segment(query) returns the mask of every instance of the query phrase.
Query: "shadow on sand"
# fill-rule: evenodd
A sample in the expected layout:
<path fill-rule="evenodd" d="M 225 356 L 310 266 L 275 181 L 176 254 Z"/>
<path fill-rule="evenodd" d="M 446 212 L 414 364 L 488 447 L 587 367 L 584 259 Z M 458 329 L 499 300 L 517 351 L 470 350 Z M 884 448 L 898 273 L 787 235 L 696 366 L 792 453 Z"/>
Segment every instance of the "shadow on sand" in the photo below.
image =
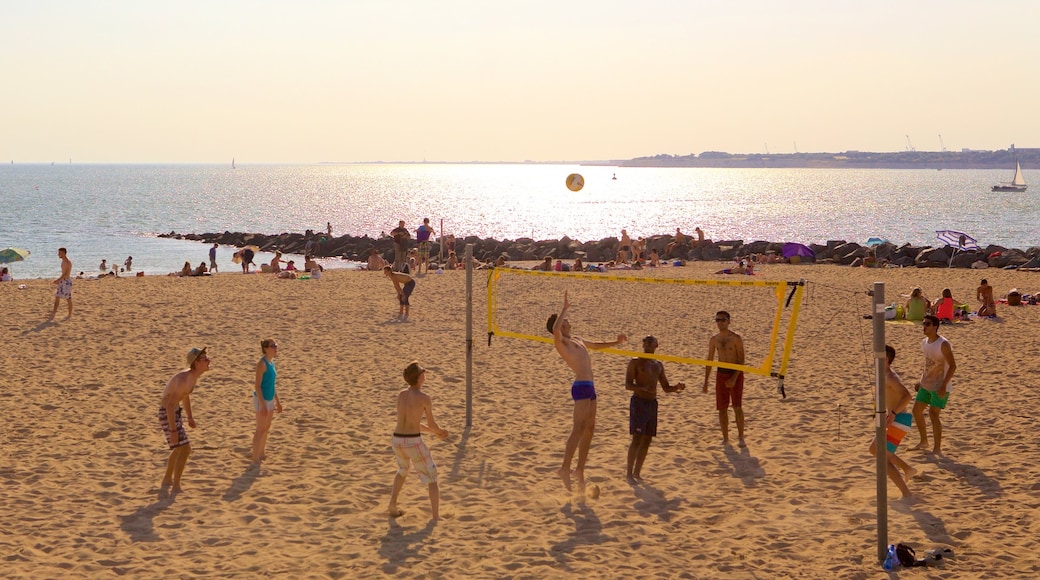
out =
<path fill-rule="evenodd" d="M 260 465 L 254 464 L 250 464 L 244 471 L 232 481 L 229 487 L 222 496 L 222 500 L 226 502 L 230 502 L 237 501 L 251 487 L 258 477 L 260 473 Z"/>
<path fill-rule="evenodd" d="M 750 449 L 747 447 L 736 449 L 729 445 L 723 447 L 724 453 L 729 462 L 728 464 L 720 461 L 720 467 L 730 472 L 733 477 L 739 478 L 746 487 L 753 487 L 757 485 L 757 480 L 761 478 L 765 477 L 766 473 L 760 464 L 758 459 L 750 454 Z"/>
<path fill-rule="evenodd" d="M 153 519 L 164 510 L 172 504 L 176 496 L 164 494 L 156 501 L 148 505 L 139 508 L 131 514 L 120 516 L 120 529 L 128 534 L 132 542 L 157 542 L 163 539 L 155 532 Z"/>
<path fill-rule="evenodd" d="M 395 518 L 389 518 L 389 527 L 385 536 L 380 540 L 381 544 L 377 553 L 387 561 L 382 567 L 383 573 L 394 574 L 398 572 L 398 567 L 411 563 L 418 563 L 420 559 L 420 553 L 425 541 L 431 534 L 436 525 L 434 521 L 429 521 L 425 527 L 412 532 L 406 533 L 404 528 L 398 524 Z"/>

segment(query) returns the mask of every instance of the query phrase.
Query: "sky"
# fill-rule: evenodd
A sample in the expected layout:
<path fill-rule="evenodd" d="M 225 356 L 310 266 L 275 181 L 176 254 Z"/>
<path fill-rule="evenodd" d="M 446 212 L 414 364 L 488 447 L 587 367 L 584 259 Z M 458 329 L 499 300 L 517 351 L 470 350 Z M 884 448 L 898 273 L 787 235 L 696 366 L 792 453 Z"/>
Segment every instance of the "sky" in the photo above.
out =
<path fill-rule="evenodd" d="M 1034 34 L 1040 20 L 1040 1 L 1018 1 L 673 0 L 498 0 L 181 1 L 177 2 L 0 0 L 0 160 L 5 162 L 168 163 L 286 163 L 393 161 L 561 161 L 625 159 L 662 154 L 877 151 L 940 150 L 940 137 L 948 150 L 1040 147 L 1040 46 Z"/>

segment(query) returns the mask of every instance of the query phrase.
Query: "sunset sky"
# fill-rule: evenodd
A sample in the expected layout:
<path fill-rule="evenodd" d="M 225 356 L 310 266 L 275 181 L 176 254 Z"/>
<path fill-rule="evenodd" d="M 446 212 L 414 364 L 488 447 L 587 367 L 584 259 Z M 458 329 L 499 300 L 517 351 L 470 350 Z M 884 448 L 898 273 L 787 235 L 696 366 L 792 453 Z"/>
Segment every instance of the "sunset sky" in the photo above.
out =
<path fill-rule="evenodd" d="M 918 150 L 939 150 L 939 134 L 949 150 L 1040 147 L 1040 46 L 1033 33 L 1040 19 L 1040 2 L 947 0 L 850 2 L 842 0 L 774 1 L 629 0 L 423 1 L 406 0 L 151 2 L 101 0 L 77 2 L 6 0 L 0 18 L 0 116 L 0 158 L 3 162 L 164 163 L 304 163 L 328 161 L 519 161 L 626 159 L 663 153 L 681 155 L 706 151 L 751 152 L 898 151 L 907 148 L 907 135 Z"/>

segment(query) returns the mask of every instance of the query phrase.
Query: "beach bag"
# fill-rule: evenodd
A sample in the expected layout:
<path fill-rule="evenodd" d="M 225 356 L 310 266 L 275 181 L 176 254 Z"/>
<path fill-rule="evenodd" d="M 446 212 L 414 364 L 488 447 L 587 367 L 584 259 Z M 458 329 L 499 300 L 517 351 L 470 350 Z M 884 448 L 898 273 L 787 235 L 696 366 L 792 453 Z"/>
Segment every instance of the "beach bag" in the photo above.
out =
<path fill-rule="evenodd" d="M 911 546 L 901 543 L 896 545 L 896 556 L 902 567 L 924 566 L 928 565 L 925 559 L 917 560 L 915 551 Z"/>

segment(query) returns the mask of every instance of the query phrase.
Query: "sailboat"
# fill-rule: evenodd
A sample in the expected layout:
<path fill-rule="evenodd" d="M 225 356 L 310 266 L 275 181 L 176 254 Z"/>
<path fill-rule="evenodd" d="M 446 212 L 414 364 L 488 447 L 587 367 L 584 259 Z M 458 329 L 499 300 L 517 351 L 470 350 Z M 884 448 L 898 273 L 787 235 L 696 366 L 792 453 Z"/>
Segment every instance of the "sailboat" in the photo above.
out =
<path fill-rule="evenodd" d="M 1027 190 L 1027 185 L 1024 179 L 1020 165 L 1016 158 L 1016 171 L 1013 180 L 1009 183 L 1003 183 L 992 186 L 992 192 L 1023 192 Z"/>

